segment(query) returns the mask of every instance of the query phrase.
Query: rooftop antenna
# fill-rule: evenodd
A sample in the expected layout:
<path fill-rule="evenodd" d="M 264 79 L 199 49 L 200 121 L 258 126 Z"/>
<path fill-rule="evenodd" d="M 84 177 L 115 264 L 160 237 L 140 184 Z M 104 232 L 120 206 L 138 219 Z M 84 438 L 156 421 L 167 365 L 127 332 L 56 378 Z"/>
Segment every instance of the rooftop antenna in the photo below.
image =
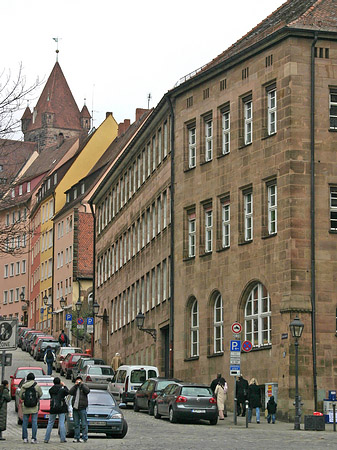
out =
<path fill-rule="evenodd" d="M 147 98 L 148 102 L 148 108 L 149 110 L 150 103 L 151 97 L 152 99 L 151 93 L 149 93 Z"/>
<path fill-rule="evenodd" d="M 52 39 L 56 42 L 56 62 L 58 62 L 58 55 L 59 51 L 58 46 L 59 40 L 61 40 L 61 38 L 57 37 Z"/>

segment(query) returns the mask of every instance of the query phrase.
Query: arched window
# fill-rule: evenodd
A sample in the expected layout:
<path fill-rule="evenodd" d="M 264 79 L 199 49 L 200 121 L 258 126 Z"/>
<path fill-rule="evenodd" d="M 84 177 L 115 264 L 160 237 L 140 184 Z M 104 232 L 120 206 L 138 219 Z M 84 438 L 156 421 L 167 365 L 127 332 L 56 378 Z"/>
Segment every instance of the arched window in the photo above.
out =
<path fill-rule="evenodd" d="M 271 344 L 271 317 L 270 296 L 265 286 L 260 283 L 257 283 L 250 292 L 247 299 L 245 307 L 245 339 L 252 342 L 253 346 L 258 347 Z"/>
<path fill-rule="evenodd" d="M 221 294 L 218 293 L 215 299 L 214 306 L 214 353 L 219 353 L 223 352 L 223 302 Z"/>
<path fill-rule="evenodd" d="M 191 311 L 191 326 L 190 330 L 191 342 L 191 357 L 199 356 L 199 315 L 198 302 L 199 301 L 195 300 L 192 304 Z"/>

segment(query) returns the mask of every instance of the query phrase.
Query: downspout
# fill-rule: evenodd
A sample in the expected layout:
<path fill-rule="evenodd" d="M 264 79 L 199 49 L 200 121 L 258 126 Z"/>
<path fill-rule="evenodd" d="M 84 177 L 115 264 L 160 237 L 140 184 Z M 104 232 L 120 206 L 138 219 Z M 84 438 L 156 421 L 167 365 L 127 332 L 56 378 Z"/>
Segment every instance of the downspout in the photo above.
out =
<path fill-rule="evenodd" d="M 313 368 L 314 409 L 317 412 L 317 366 L 316 343 L 316 301 L 315 294 L 316 286 L 315 267 L 316 263 L 315 258 L 315 47 L 318 37 L 316 32 L 315 32 L 313 41 L 311 47 L 311 129 L 310 138 L 311 142 L 310 151 L 311 156 L 310 161 L 311 172 L 310 195 L 310 209 L 311 231 L 311 305 L 312 309 L 311 320 L 312 342 Z"/>
<path fill-rule="evenodd" d="M 90 202 L 90 207 L 93 218 L 93 271 L 92 298 L 92 307 L 93 327 L 93 331 L 91 339 L 91 354 L 93 358 L 94 356 L 95 332 L 95 317 L 94 310 L 93 306 L 95 302 L 95 288 L 96 284 L 95 278 L 96 256 L 95 257 L 96 239 L 96 219 L 94 210 L 92 205 Z"/>
<path fill-rule="evenodd" d="M 171 184 L 170 207 L 170 212 L 171 224 L 170 235 L 171 239 L 170 248 L 170 308 L 169 335 L 169 376 L 172 378 L 174 375 L 174 360 L 173 356 L 174 344 L 174 274 L 174 251 L 175 243 L 174 234 L 175 228 L 174 224 L 175 220 L 174 208 L 175 178 L 175 162 L 174 155 L 175 157 L 174 140 L 174 111 L 172 103 L 170 98 L 168 95 L 167 99 L 169 106 L 171 114 L 170 127 L 170 136 L 171 158 Z"/>
<path fill-rule="evenodd" d="M 54 280 L 55 280 L 54 275 L 54 271 L 55 251 L 55 223 L 53 219 L 53 238 L 52 257 L 52 287 L 51 291 L 52 301 L 52 305 L 51 324 L 51 334 L 53 335 L 54 330 L 53 327 L 54 325 L 53 320 L 54 314 L 53 316 L 54 306 Z M 56 208 L 55 199 L 55 190 L 53 193 L 53 210 L 55 216 L 55 206 Z"/>

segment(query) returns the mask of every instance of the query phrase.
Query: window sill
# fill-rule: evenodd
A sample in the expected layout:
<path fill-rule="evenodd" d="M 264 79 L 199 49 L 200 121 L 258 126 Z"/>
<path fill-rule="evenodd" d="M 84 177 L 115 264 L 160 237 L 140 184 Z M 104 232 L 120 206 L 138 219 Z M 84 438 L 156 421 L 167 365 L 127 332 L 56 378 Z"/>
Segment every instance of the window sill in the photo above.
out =
<path fill-rule="evenodd" d="M 189 256 L 191 257 L 187 257 L 183 258 L 183 260 L 184 262 L 191 261 L 195 260 L 195 256 Z"/>
<path fill-rule="evenodd" d="M 278 235 L 276 234 L 278 233 L 273 233 L 271 234 L 265 235 L 260 238 L 265 239 L 267 239 L 272 238 Z"/>
<path fill-rule="evenodd" d="M 230 153 L 230 152 L 226 153 L 222 153 L 216 157 L 218 158 L 216 159 L 220 159 L 225 157 L 231 154 Z"/>
<path fill-rule="evenodd" d="M 206 252 L 202 253 L 198 256 L 203 257 L 211 256 L 212 255 L 212 251 L 208 252 Z"/>
<path fill-rule="evenodd" d="M 255 351 L 257 351 L 268 350 L 272 348 L 272 344 L 267 344 L 269 345 L 266 345 L 258 347 L 253 347 L 251 351 L 252 352 Z M 242 351 L 241 353 L 247 353 Z M 248 354 L 249 353 L 250 353 L 249 351 Z"/>
<path fill-rule="evenodd" d="M 205 160 L 201 162 L 200 163 L 201 166 L 212 162 L 213 161 L 213 157 L 212 159 L 205 161 L 207 160 Z"/>
<path fill-rule="evenodd" d="M 196 169 L 196 166 L 192 167 L 188 167 L 184 169 L 185 174 L 187 172 L 193 171 L 192 170 Z"/>
<path fill-rule="evenodd" d="M 252 141 L 251 143 L 241 145 L 240 147 L 239 145 L 239 150 L 243 149 L 252 145 Z"/>
<path fill-rule="evenodd" d="M 329 234 L 337 234 L 337 230 L 329 230 Z"/>
<path fill-rule="evenodd" d="M 337 129 L 332 129 L 330 127 L 328 131 L 333 133 L 336 132 L 337 132 Z"/>
<path fill-rule="evenodd" d="M 224 352 L 217 352 L 219 353 L 215 353 L 208 355 L 207 354 L 207 358 L 211 358 L 223 356 L 224 354 Z"/>
<path fill-rule="evenodd" d="M 219 253 L 230 250 L 230 246 L 226 247 L 219 248 L 218 250 L 215 251 L 218 253 Z"/>
<path fill-rule="evenodd" d="M 252 240 L 239 242 L 238 245 L 242 246 L 243 245 L 247 245 L 252 243 L 253 242 L 253 238 Z"/>
<path fill-rule="evenodd" d="M 185 357 L 184 362 L 195 361 L 195 360 L 199 360 L 199 356 L 196 356 L 192 357 L 186 358 Z"/>
<path fill-rule="evenodd" d="M 262 136 L 261 140 L 265 140 L 273 137 L 278 133 L 276 132 L 272 134 L 266 134 L 263 138 Z"/>

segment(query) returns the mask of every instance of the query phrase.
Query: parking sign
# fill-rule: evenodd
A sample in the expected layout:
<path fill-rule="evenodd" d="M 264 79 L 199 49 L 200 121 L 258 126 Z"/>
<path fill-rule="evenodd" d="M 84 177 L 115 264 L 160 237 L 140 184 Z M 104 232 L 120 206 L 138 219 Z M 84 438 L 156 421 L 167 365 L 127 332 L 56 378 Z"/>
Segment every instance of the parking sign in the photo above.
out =
<path fill-rule="evenodd" d="M 230 351 L 233 352 L 239 352 L 240 354 L 241 350 L 241 341 L 239 340 L 231 340 L 230 343 Z"/>

